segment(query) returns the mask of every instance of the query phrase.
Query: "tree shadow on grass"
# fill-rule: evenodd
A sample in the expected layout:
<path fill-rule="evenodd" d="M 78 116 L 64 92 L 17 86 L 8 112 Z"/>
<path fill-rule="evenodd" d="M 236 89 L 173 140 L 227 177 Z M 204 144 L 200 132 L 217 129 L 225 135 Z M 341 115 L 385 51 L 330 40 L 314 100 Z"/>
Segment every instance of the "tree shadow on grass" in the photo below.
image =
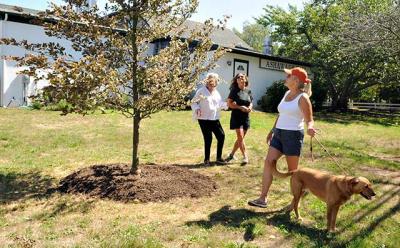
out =
<path fill-rule="evenodd" d="M 355 240 L 362 240 L 368 237 L 382 222 L 386 220 L 391 218 L 400 211 L 400 197 L 396 204 L 392 207 L 373 220 L 368 226 L 362 229 L 358 232 L 356 232 L 349 236 L 346 240 L 332 244 L 332 247 L 346 247 L 351 242 Z M 400 188 L 396 185 L 379 196 L 376 200 L 371 203 L 371 208 L 359 211 L 354 217 L 350 223 L 342 227 L 338 234 L 342 233 L 353 225 L 355 225 L 360 222 L 368 216 L 375 212 L 379 209 L 387 205 L 389 201 L 396 197 L 399 197 L 400 192 Z M 391 183 L 381 183 L 384 184 L 391 185 Z"/>
<path fill-rule="evenodd" d="M 42 174 L 38 172 L 24 173 L 10 172 L 6 174 L 0 174 L 0 204 L 5 204 L 22 199 L 41 198 L 50 196 L 54 191 L 54 187 L 56 184 L 55 178 Z"/>
<path fill-rule="evenodd" d="M 317 228 L 313 226 L 308 226 L 298 221 L 294 220 L 290 218 L 290 212 L 284 212 L 275 215 L 268 219 L 268 223 L 282 230 L 286 233 L 291 234 L 299 234 L 302 236 L 307 236 L 312 243 L 313 243 L 315 247 L 320 247 L 325 245 L 329 243 L 332 238 L 324 227 L 324 229 Z"/>
<path fill-rule="evenodd" d="M 209 220 L 190 221 L 185 224 L 189 226 L 196 225 L 206 229 L 210 229 L 217 225 L 221 225 L 229 227 L 238 228 L 244 228 L 245 230 L 243 237 L 245 241 L 249 241 L 254 240 L 257 234 L 256 223 L 261 220 L 264 223 L 266 219 L 270 224 L 280 227 L 282 225 L 291 225 L 288 212 L 287 214 L 284 209 L 272 211 L 264 212 L 256 212 L 246 209 L 233 209 L 228 204 L 220 209 L 214 212 L 209 215 Z"/>
<path fill-rule="evenodd" d="M 316 112 L 315 115 L 317 119 L 331 123 L 335 123 L 346 124 L 344 125 L 360 122 L 364 122 L 386 126 L 393 126 L 398 125 L 400 120 L 400 116 L 395 114 L 389 115 L 370 114 L 367 112 L 358 112 L 338 113 Z"/>
<path fill-rule="evenodd" d="M 226 166 L 229 164 L 223 165 L 218 165 L 215 161 L 211 161 L 210 165 L 209 166 L 205 166 L 204 163 L 185 164 L 172 164 L 172 166 L 184 167 L 190 169 L 196 169 L 207 168 L 217 166 L 222 166 L 220 167 Z"/>
<path fill-rule="evenodd" d="M 46 203 L 43 207 L 43 209 L 36 214 L 31 217 L 38 220 L 46 220 L 61 214 L 76 212 L 85 213 L 91 209 L 95 201 L 92 199 L 88 199 L 82 200 L 82 197 L 55 197 L 54 199 L 48 200 L 56 190 L 56 186 L 59 181 L 54 178 L 37 172 L 23 173 L 10 172 L 6 174 L 0 174 L 0 208 L 4 207 L 3 212 L 12 212 L 24 207 L 23 204 L 12 205 L 11 207 L 6 207 L 8 204 L 22 200 L 37 199 L 46 199 Z"/>
<path fill-rule="evenodd" d="M 348 238 L 344 241 L 336 243 L 333 243 L 331 247 L 337 248 L 342 247 L 347 247 L 349 243 L 355 240 L 363 240 L 364 238 L 368 238 L 371 234 L 380 224 L 382 222 L 392 217 L 399 212 L 400 212 L 400 203 L 399 201 L 396 205 L 386 211 L 372 222 L 367 226 L 369 227 L 364 228 L 359 232 L 355 233 Z"/>

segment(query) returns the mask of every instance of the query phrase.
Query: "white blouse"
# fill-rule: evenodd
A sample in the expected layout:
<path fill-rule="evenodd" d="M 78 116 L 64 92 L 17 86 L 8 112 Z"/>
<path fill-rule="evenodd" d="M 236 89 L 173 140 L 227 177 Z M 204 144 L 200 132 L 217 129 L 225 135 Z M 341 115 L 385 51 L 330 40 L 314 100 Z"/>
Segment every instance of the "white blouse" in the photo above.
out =
<path fill-rule="evenodd" d="M 193 111 L 193 119 L 210 120 L 220 120 L 220 109 L 227 109 L 227 102 L 223 101 L 218 91 L 215 89 L 210 93 L 206 86 L 203 86 L 198 90 L 193 98 L 191 107 Z M 201 112 L 201 116 L 196 116 L 196 112 L 199 108 Z"/>

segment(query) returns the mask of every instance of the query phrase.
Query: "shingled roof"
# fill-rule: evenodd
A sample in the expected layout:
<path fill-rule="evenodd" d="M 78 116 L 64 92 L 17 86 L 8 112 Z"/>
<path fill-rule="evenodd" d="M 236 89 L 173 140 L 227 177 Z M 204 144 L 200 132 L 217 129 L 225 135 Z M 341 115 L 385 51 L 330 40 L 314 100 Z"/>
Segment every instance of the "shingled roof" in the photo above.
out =
<path fill-rule="evenodd" d="M 211 40 L 212 40 L 214 44 L 216 44 L 220 46 L 231 48 L 235 48 L 235 47 L 244 49 L 255 50 L 251 47 L 231 30 L 226 28 L 222 29 L 223 28 L 219 28 L 214 31 L 211 35 Z M 189 37 L 190 30 L 194 30 L 202 28 L 203 24 L 202 23 L 189 20 L 186 20 L 184 24 L 185 26 L 185 31 L 182 38 L 186 38 Z"/>
<path fill-rule="evenodd" d="M 43 12 L 42 11 L 26 8 L 21 7 L 17 6 L 10 5 L 0 4 L 0 12 L 9 13 L 9 14 L 26 15 L 32 15 L 36 16 L 39 12 Z"/>

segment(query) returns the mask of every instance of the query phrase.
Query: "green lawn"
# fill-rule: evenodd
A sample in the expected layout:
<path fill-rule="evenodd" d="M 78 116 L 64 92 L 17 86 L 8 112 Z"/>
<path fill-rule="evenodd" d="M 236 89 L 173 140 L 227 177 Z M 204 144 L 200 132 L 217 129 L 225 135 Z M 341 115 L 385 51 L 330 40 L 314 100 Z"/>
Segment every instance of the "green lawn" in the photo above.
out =
<path fill-rule="evenodd" d="M 336 235 L 326 235 L 325 230 L 326 205 L 310 194 L 303 199 L 300 210 L 304 219 L 301 223 L 290 219 L 288 215 L 278 211 L 290 202 L 289 179 L 275 180 L 272 186 L 267 209 L 257 209 L 247 206 L 246 201 L 259 195 L 262 167 L 267 148 L 265 138 L 275 119 L 276 115 L 257 112 L 251 114 L 252 127 L 246 138 L 251 163 L 244 167 L 237 164 L 204 168 L 196 165 L 203 160 L 202 139 L 198 125 L 191 120 L 191 113 L 187 111 L 159 113 L 141 123 L 140 152 L 140 163 L 173 164 L 183 166 L 213 178 L 220 188 L 212 197 L 175 199 L 165 203 L 126 203 L 90 198 L 80 195 L 64 195 L 47 190 L 58 184 L 60 179 L 81 168 L 97 164 L 130 163 L 132 133 L 130 120 L 116 113 L 60 116 L 58 112 L 35 111 L 14 109 L 0 109 L 0 245 L 7 247 L 320 247 L 397 247 L 400 243 L 400 173 L 400 118 L 377 118 L 349 115 L 316 115 L 316 126 L 322 130 L 319 139 L 343 166 L 353 174 L 367 177 L 373 182 L 377 197 L 370 202 L 356 194 L 339 212 Z M 315 141 L 314 146 L 315 161 L 311 161 L 307 137 L 300 166 L 311 167 L 337 174 L 342 172 Z M 234 132 L 229 130 L 229 112 L 223 112 L 222 123 L 226 133 L 225 156 L 229 153 L 235 139 Z M 281 170 L 286 168 L 283 160 L 278 163 Z M 211 151 L 215 152 L 215 141 Z"/>

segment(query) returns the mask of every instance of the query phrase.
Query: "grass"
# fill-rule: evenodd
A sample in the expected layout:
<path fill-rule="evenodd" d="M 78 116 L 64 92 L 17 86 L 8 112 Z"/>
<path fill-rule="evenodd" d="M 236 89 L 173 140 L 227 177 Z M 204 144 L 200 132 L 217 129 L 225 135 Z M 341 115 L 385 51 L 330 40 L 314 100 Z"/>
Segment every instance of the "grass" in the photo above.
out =
<path fill-rule="evenodd" d="M 275 119 L 276 115 L 257 112 L 252 113 L 252 128 L 246 138 L 246 142 L 251 160 L 249 165 L 243 167 L 237 164 L 221 167 L 205 168 L 197 165 L 203 160 L 202 137 L 197 123 L 191 121 L 191 112 L 162 112 L 141 123 L 140 158 L 141 163 L 174 164 L 186 167 L 211 177 L 218 183 L 219 189 L 214 196 L 197 199 L 185 198 L 172 200 L 165 203 L 125 203 L 90 198 L 80 195 L 62 195 L 47 190 L 77 169 L 97 164 L 130 163 L 132 133 L 130 120 L 116 113 L 96 114 L 82 117 L 78 115 L 60 116 L 58 112 L 35 111 L 12 109 L 0 109 L 0 245 L 8 247 L 230 247 L 398 247 L 400 236 L 398 229 L 400 221 L 400 186 L 399 178 L 386 177 L 378 172 L 399 171 L 400 137 L 399 118 L 376 118 L 357 115 L 321 114 L 316 115 L 316 126 L 322 130 L 319 139 L 343 166 L 354 174 L 365 176 L 374 182 L 377 197 L 370 202 L 356 195 L 339 211 L 337 235 L 326 235 L 325 230 L 326 206 L 314 196 L 308 195 L 303 199 L 300 211 L 304 220 L 299 222 L 279 210 L 290 202 L 289 180 L 274 180 L 269 198 L 269 205 L 266 210 L 248 207 L 246 201 L 255 197 L 259 194 L 262 167 L 267 148 L 265 138 Z M 343 174 L 318 144 L 314 144 L 315 162 L 310 161 L 309 142 L 307 137 L 300 166 L 315 168 L 337 174 Z M 229 113 L 225 111 L 222 115 L 222 123 L 226 133 L 224 154 L 228 154 L 235 139 L 234 133 L 228 129 Z M 286 168 L 282 159 L 278 164 L 282 170 Z M 379 168 L 372 172 L 365 168 Z M 214 142 L 212 152 L 216 151 Z"/>

